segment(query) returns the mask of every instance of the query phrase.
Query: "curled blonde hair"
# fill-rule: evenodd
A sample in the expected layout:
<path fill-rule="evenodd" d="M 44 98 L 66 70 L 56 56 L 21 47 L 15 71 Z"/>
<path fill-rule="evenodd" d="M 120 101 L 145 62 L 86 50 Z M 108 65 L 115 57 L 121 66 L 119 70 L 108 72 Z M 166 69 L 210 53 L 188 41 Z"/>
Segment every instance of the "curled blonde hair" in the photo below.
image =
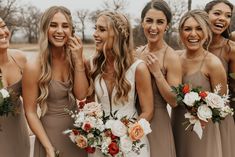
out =
<path fill-rule="evenodd" d="M 103 16 L 108 19 L 108 30 L 114 30 L 114 41 L 112 47 L 112 52 L 111 52 L 115 59 L 114 60 L 114 67 L 115 85 L 117 92 L 114 98 L 114 101 L 128 101 L 128 94 L 131 88 L 130 81 L 126 80 L 125 75 L 129 67 L 130 67 L 134 60 L 133 53 L 133 40 L 131 26 L 129 22 L 126 17 L 122 14 L 117 12 L 105 11 L 98 15 L 98 18 L 102 16 Z M 107 64 L 106 47 L 107 43 L 105 45 L 102 52 L 96 53 L 96 55 L 94 58 L 92 63 L 93 67 L 89 74 L 90 82 L 89 92 L 88 96 L 94 94 L 94 81 L 96 77 L 100 74 L 103 75 L 104 73 L 105 67 Z M 108 42 L 107 40 L 106 43 Z"/>
<path fill-rule="evenodd" d="M 178 31 L 179 29 L 179 33 L 181 36 L 183 28 L 185 21 L 191 17 L 196 20 L 202 29 L 204 36 L 205 41 L 203 45 L 203 46 L 207 51 L 208 49 L 212 39 L 212 36 L 211 25 L 208 14 L 204 11 L 199 9 L 195 9 L 193 10 L 192 10 L 188 12 L 186 12 L 183 16 L 180 21 Z"/>
<path fill-rule="evenodd" d="M 46 100 L 49 94 L 49 89 L 48 89 L 50 82 L 52 78 L 52 67 L 51 69 L 52 63 L 52 57 L 50 51 L 50 44 L 48 38 L 48 30 L 51 22 L 55 14 L 59 12 L 63 14 L 66 18 L 69 24 L 71 30 L 73 30 L 72 18 L 71 15 L 70 11 L 66 8 L 62 6 L 52 6 L 45 11 L 40 20 L 40 32 L 39 45 L 40 51 L 39 56 L 41 69 L 41 73 L 38 81 L 39 91 L 40 92 L 38 98 L 37 97 L 37 102 L 40 106 L 42 111 L 42 117 L 46 112 L 48 108 L 47 105 Z M 71 53 L 69 53 L 70 50 L 65 46 L 64 48 L 66 52 L 66 60 L 68 61 L 69 65 L 69 80 L 72 84 L 73 82 L 73 74 L 72 72 L 74 68 L 73 68 L 74 63 L 72 62 L 72 58 Z M 70 87 L 71 91 L 72 87 Z"/>

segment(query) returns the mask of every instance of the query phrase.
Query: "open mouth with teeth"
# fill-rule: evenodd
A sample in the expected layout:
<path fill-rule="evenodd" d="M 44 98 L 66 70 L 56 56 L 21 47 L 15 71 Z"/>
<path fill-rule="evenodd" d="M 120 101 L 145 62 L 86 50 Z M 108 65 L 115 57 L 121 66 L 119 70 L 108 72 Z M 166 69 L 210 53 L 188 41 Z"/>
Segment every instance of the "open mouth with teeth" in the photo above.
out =
<path fill-rule="evenodd" d="M 214 26 L 218 29 L 224 29 L 225 27 L 225 25 L 220 23 L 216 23 Z"/>
<path fill-rule="evenodd" d="M 63 41 L 65 37 L 63 36 L 53 36 L 55 40 L 59 41 Z"/>

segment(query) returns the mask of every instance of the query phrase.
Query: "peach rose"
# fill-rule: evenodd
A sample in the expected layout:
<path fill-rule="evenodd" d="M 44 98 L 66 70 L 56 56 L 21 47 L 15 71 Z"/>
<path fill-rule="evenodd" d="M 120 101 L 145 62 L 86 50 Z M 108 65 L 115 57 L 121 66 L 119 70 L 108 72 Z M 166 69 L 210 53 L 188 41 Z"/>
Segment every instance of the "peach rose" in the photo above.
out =
<path fill-rule="evenodd" d="M 78 136 L 77 136 L 75 140 L 77 144 L 78 147 L 82 148 L 86 148 L 88 145 L 86 137 L 85 137 L 81 135 L 80 135 Z"/>
<path fill-rule="evenodd" d="M 135 124 L 129 128 L 128 133 L 129 131 L 129 136 L 132 141 L 136 141 L 141 139 L 144 135 L 144 130 L 140 124 L 137 123 Z"/>

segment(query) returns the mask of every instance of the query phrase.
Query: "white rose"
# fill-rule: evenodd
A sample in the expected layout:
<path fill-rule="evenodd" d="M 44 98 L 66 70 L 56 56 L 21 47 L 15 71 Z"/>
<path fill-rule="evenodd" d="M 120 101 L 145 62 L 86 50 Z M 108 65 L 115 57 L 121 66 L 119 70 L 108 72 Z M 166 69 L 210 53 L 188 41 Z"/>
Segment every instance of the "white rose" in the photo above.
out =
<path fill-rule="evenodd" d="M 142 127 L 144 131 L 145 135 L 146 135 L 152 132 L 150 125 L 150 124 L 146 119 L 142 118 L 137 122 L 142 126 Z"/>
<path fill-rule="evenodd" d="M 132 143 L 131 139 L 127 136 L 126 135 L 120 138 L 120 148 L 122 152 L 127 153 L 131 151 L 132 149 Z"/>
<path fill-rule="evenodd" d="M 105 127 L 107 129 L 111 129 L 112 126 L 115 121 L 116 120 L 108 120 L 107 122 L 106 120 Z"/>
<path fill-rule="evenodd" d="M 127 129 L 125 125 L 119 120 L 115 120 L 112 124 L 111 126 L 111 130 L 113 134 L 114 135 L 120 137 L 121 137 L 127 134 Z"/>
<path fill-rule="evenodd" d="M 183 100 L 183 102 L 188 106 L 192 106 L 190 107 L 194 106 L 194 102 L 197 101 L 198 101 L 202 98 L 198 95 L 199 94 L 195 92 L 192 92 L 185 94 L 185 96 Z"/>
<path fill-rule="evenodd" d="M 197 116 L 198 114 L 199 119 L 204 120 L 202 121 L 208 122 L 208 120 L 206 120 L 212 118 L 212 112 L 210 108 L 206 105 L 202 105 L 198 107 Z"/>
<path fill-rule="evenodd" d="M 213 93 L 209 93 L 205 99 L 206 102 L 208 106 L 212 107 L 213 108 L 222 108 L 226 105 L 225 104 L 222 98 L 218 95 Z"/>
<path fill-rule="evenodd" d="M 6 98 L 10 97 L 9 92 L 5 89 L 4 88 L 0 90 L 1 93 L 3 98 L 5 99 Z"/>

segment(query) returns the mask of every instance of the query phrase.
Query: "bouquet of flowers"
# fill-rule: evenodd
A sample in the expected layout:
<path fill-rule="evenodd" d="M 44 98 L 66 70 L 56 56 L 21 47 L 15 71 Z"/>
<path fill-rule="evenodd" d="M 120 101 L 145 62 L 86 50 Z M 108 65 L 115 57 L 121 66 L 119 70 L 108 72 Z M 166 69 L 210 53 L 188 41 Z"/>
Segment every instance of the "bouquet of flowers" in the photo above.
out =
<path fill-rule="evenodd" d="M 13 92 L 11 91 L 6 90 L 8 89 L 3 88 L 3 84 L 1 78 L 0 80 L 0 116 L 8 116 L 8 115 L 10 112 L 13 116 L 14 115 L 18 112 L 18 108 L 16 107 L 14 103 L 15 101 L 14 102 L 14 97 L 15 97 Z"/>
<path fill-rule="evenodd" d="M 93 102 L 84 104 L 86 103 L 82 101 L 80 103 L 79 101 L 79 106 L 78 111 L 71 111 L 67 110 L 71 116 L 74 120 L 74 128 L 69 130 L 64 131 L 65 134 L 69 134 L 70 139 L 80 148 L 84 149 L 89 153 L 94 153 L 97 146 L 101 145 L 101 133 L 104 131 L 105 127 L 103 120 L 103 113 L 102 109 L 101 104 L 100 104 Z"/>
<path fill-rule="evenodd" d="M 221 85 L 217 85 L 214 91 L 214 92 L 203 91 L 198 88 L 192 88 L 187 84 L 183 85 L 181 84 L 177 87 L 172 87 L 173 91 L 176 95 L 178 104 L 180 105 L 184 105 L 186 107 L 187 111 L 184 115 L 186 119 L 188 119 L 189 124 L 186 128 L 186 130 L 191 126 L 193 126 L 193 131 L 195 131 L 200 139 L 202 138 L 203 128 L 205 128 L 207 123 L 211 120 L 215 123 L 215 122 L 219 122 L 222 120 L 229 114 L 233 115 L 233 109 L 226 105 L 229 101 L 229 98 L 228 91 L 226 95 L 220 95 L 219 92 L 221 89 Z"/>
<path fill-rule="evenodd" d="M 78 147 L 84 149 L 89 153 L 94 153 L 97 149 L 101 151 L 105 156 L 117 156 L 121 155 L 126 154 L 131 151 L 139 153 L 141 148 L 145 145 L 141 143 L 141 138 L 151 132 L 150 125 L 145 119 L 141 119 L 137 122 L 135 118 L 127 118 L 127 116 L 123 117 L 119 119 L 115 116 L 116 112 L 112 115 L 106 117 L 102 109 L 102 105 L 95 102 L 88 103 L 80 102 L 79 105 L 79 110 L 74 112 L 69 111 L 71 115 L 74 120 L 74 129 L 67 130 L 63 133 L 69 134 L 70 139 L 75 143 L 76 143 Z"/>
<path fill-rule="evenodd" d="M 150 126 L 149 122 L 144 119 L 143 118 L 138 121 L 134 118 L 127 118 L 127 116 L 125 116 L 120 119 L 119 119 L 114 116 L 110 116 L 106 122 L 105 123 L 105 130 L 101 133 L 102 139 L 101 151 L 104 155 L 109 156 L 122 156 L 125 154 L 127 154 L 132 151 L 136 153 L 137 154 L 139 154 L 141 149 L 144 145 L 141 141 L 142 138 L 152 131 L 150 127 Z"/>

